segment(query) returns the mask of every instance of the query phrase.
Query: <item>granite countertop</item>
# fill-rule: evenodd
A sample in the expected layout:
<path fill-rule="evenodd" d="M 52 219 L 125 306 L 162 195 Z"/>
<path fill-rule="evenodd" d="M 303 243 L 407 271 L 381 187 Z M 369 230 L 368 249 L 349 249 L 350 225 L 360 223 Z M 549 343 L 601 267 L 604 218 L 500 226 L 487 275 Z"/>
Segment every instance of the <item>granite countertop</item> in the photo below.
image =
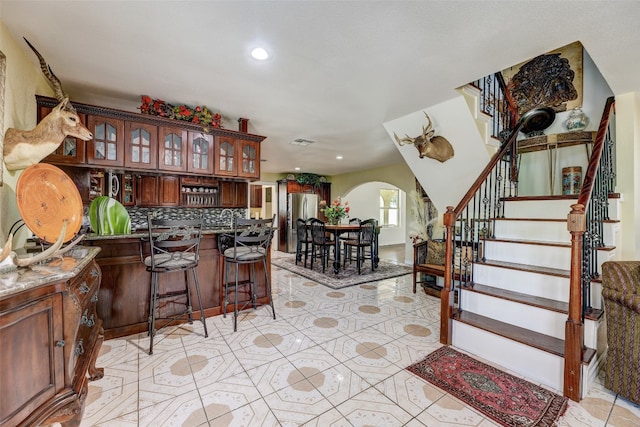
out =
<path fill-rule="evenodd" d="M 128 238 L 137 239 L 148 236 L 148 233 L 146 229 L 137 229 L 130 234 L 108 235 L 101 235 L 90 233 L 85 234 L 84 240 L 94 241 L 101 240 L 108 240 Z M 212 227 L 205 227 L 202 231 L 203 235 L 216 234 L 229 233 L 233 232 L 233 228 L 230 226 L 214 226 Z"/>
<path fill-rule="evenodd" d="M 65 253 L 63 257 L 52 258 L 43 263 L 17 269 L 0 273 L 0 299 L 4 297 L 49 283 L 59 281 L 65 281 L 77 275 L 88 263 L 92 261 L 101 249 L 98 247 L 89 247 L 79 246 Z"/>

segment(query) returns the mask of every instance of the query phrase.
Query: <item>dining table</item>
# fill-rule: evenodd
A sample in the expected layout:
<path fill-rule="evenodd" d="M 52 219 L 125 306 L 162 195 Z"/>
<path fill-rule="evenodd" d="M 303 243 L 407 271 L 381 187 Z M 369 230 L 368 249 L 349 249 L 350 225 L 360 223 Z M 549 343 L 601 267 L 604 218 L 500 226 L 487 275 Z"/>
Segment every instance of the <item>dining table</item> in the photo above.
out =
<path fill-rule="evenodd" d="M 338 274 L 340 270 L 340 241 L 339 236 L 344 233 L 351 232 L 359 232 L 361 227 L 358 223 L 350 224 L 333 224 L 325 223 L 325 230 L 333 234 L 334 246 L 334 259 L 333 266 L 334 274 Z M 378 253 L 378 236 L 380 227 L 376 225 L 376 230 L 374 234 L 374 239 L 373 252 L 371 255 L 373 258 L 373 262 L 374 268 L 377 268 L 379 260 Z"/>

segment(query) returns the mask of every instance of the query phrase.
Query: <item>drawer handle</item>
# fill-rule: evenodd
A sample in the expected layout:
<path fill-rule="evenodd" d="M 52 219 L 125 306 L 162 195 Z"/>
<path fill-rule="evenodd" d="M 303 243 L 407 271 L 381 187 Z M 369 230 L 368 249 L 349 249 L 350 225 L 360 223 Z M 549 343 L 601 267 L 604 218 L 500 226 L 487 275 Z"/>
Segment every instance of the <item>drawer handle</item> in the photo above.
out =
<path fill-rule="evenodd" d="M 96 292 L 93 296 L 90 301 L 93 302 L 97 302 L 98 300 L 98 292 Z"/>
<path fill-rule="evenodd" d="M 90 288 L 84 280 L 79 288 L 80 293 L 85 294 L 89 292 L 90 290 Z"/>
<path fill-rule="evenodd" d="M 91 274 L 92 278 L 96 279 L 99 275 L 99 273 L 97 269 L 93 269 L 90 274 Z"/>
<path fill-rule="evenodd" d="M 76 357 L 83 355 L 85 351 L 83 345 L 83 341 L 81 338 L 78 342 L 76 347 L 74 351 Z"/>
<path fill-rule="evenodd" d="M 63 340 L 59 340 L 56 342 L 56 346 L 59 347 L 64 347 L 65 343 L 65 341 Z"/>
<path fill-rule="evenodd" d="M 92 327 L 95 325 L 94 315 L 92 314 L 90 318 L 87 317 L 88 311 L 89 310 L 85 310 L 81 318 L 81 324 L 86 325 L 86 326 L 91 328 Z"/>

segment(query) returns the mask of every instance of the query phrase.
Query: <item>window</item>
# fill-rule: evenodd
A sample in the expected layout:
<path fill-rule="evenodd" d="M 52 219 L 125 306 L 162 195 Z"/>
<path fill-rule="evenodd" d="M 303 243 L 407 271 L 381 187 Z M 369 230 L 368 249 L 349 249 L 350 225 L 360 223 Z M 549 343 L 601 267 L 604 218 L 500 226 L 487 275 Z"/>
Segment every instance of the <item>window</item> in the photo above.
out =
<path fill-rule="evenodd" d="M 380 214 L 379 225 L 385 227 L 397 227 L 399 224 L 399 189 L 380 189 Z"/>

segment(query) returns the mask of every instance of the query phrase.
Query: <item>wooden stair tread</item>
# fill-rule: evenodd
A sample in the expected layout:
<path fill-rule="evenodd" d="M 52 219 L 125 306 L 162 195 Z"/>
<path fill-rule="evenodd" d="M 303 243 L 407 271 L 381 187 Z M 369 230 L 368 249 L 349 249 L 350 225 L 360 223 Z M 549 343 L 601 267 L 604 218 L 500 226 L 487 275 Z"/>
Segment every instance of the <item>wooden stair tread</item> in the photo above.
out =
<path fill-rule="evenodd" d="M 480 284 L 474 284 L 462 289 L 464 290 L 490 296 L 531 306 L 549 310 L 560 313 L 568 314 L 568 303 L 547 298 L 530 295 L 515 291 L 508 290 Z"/>
<path fill-rule="evenodd" d="M 561 269 L 524 264 L 503 261 L 495 260 L 490 260 L 488 259 L 483 262 L 476 263 L 476 265 L 484 265 L 502 268 L 531 272 L 535 273 L 568 278 L 570 277 L 570 270 Z"/>
<path fill-rule="evenodd" d="M 564 340 L 516 326 L 470 312 L 466 311 L 459 311 L 454 314 L 455 320 L 500 336 L 538 349 L 555 355 L 559 357 L 564 357 Z M 593 349 L 586 348 L 583 354 L 582 363 L 586 365 L 590 363 L 597 352 Z"/>

